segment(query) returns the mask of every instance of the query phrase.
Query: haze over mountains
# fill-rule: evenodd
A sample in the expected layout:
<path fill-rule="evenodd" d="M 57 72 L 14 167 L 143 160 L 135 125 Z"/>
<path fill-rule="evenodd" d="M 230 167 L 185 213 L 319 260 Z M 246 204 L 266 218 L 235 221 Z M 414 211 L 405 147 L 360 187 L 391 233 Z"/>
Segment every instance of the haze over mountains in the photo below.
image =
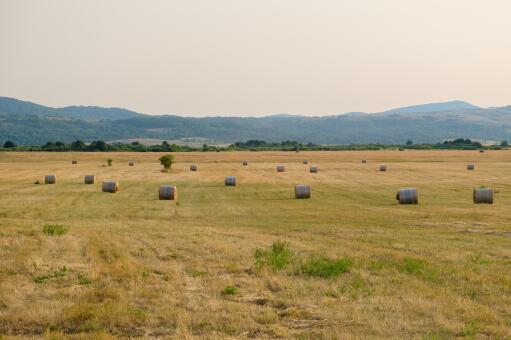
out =
<path fill-rule="evenodd" d="M 172 115 L 153 116 L 118 108 L 105 108 L 93 106 L 73 106 L 61 108 L 52 108 L 29 102 L 6 97 L 0 97 L 0 142 L 11 140 L 18 144 L 42 144 L 48 141 L 58 141 L 69 142 L 79 139 L 87 142 L 92 140 L 147 139 L 176 140 L 188 138 L 202 138 L 222 143 L 230 143 L 252 139 L 271 141 L 296 140 L 304 143 L 329 144 L 373 143 L 404 143 L 408 138 L 417 143 L 428 142 L 438 142 L 445 139 L 466 138 L 481 140 L 511 140 L 511 106 L 484 109 L 462 101 L 454 101 L 405 107 L 372 114 L 357 112 L 321 117 L 312 117 L 283 114 L 256 118 L 252 117 L 213 117 L 195 118 Z"/>

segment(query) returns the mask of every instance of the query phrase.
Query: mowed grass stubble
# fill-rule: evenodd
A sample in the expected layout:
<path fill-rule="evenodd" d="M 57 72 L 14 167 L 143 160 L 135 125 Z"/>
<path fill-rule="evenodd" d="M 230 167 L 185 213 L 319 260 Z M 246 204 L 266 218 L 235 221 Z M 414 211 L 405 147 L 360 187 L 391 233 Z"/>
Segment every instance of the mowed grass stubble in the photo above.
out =
<path fill-rule="evenodd" d="M 45 335 L 193 337 L 301 337 L 305 338 L 398 337 L 508 336 L 511 329 L 511 176 L 511 151 L 492 151 L 480 154 L 476 151 L 370 151 L 358 152 L 176 153 L 176 162 L 169 173 L 162 173 L 158 153 L 1 153 L 0 164 L 0 334 L 39 337 Z M 256 252 L 271 254 L 272 245 L 284 246 L 283 266 L 257 265 Z M 489 185 L 497 191 L 494 205 L 473 205 L 472 188 Z M 398 206 L 395 196 L 398 188 L 418 187 L 419 206 Z M 177 185 L 179 196 L 178 202 L 157 200 L 160 184 Z M 311 184 L 312 199 L 294 199 L 294 184 Z M 119 180 L 120 192 L 113 194 L 100 192 L 102 180 Z M 68 232 L 59 236 L 42 232 L 45 224 L 64 226 Z M 51 172 L 59 178 L 55 185 L 33 184 Z M 96 174 L 96 185 L 82 184 L 85 174 Z M 225 187 L 224 178 L 237 176 L 237 187 Z M 311 174 L 303 158 L 321 169 Z M 277 164 L 286 165 L 286 172 L 276 173 Z M 468 163 L 476 163 L 476 171 L 465 170 Z M 388 164 L 388 172 L 379 172 L 379 164 Z M 189 171 L 190 164 L 198 164 L 198 172 Z M 106 158 L 114 159 L 111 167 L 106 166 Z M 127 160 L 134 160 L 135 166 L 129 168 Z"/>

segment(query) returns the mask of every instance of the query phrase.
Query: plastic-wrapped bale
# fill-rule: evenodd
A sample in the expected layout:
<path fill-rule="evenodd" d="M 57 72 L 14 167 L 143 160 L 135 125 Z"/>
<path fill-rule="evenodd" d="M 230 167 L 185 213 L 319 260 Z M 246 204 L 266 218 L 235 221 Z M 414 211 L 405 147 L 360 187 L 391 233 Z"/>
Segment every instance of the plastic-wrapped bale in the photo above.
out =
<path fill-rule="evenodd" d="M 310 169 L 310 173 L 318 173 L 318 167 L 316 166 L 311 166 Z"/>
<path fill-rule="evenodd" d="M 475 170 L 475 165 L 473 164 L 468 164 L 467 166 L 467 170 Z"/>
<path fill-rule="evenodd" d="M 77 160 L 72 160 L 72 164 L 77 164 L 78 163 Z"/>
<path fill-rule="evenodd" d="M 96 178 L 96 176 L 94 175 L 85 175 L 84 182 L 86 184 L 95 184 Z"/>
<path fill-rule="evenodd" d="M 119 192 L 119 183 L 116 181 L 104 181 L 102 184 L 102 191 L 105 192 L 112 193 L 116 193 L 118 190 Z"/>
<path fill-rule="evenodd" d="M 385 165 L 381 165 L 379 170 L 382 172 L 386 172 L 387 170 L 387 166 Z"/>
<path fill-rule="evenodd" d="M 285 172 L 285 166 L 282 165 L 278 165 L 277 168 L 277 172 Z"/>
<path fill-rule="evenodd" d="M 248 161 L 244 160 L 246 161 L 243 161 L 243 166 L 247 166 L 248 165 Z"/>
<path fill-rule="evenodd" d="M 493 204 L 494 202 L 494 190 L 491 188 L 475 188 L 473 192 L 473 202 L 476 204 Z"/>
<path fill-rule="evenodd" d="M 160 185 L 159 190 L 159 199 L 162 200 L 177 200 L 177 188 L 176 186 L 166 185 Z"/>
<path fill-rule="evenodd" d="M 368 163 L 367 162 L 367 160 L 362 160 L 361 162 L 364 164 Z"/>
<path fill-rule="evenodd" d="M 311 197 L 311 190 L 310 185 L 298 184 L 299 185 L 295 185 L 295 198 L 298 199 L 307 199 Z"/>
<path fill-rule="evenodd" d="M 131 160 L 128 162 L 129 166 L 134 166 L 135 164 L 135 162 Z"/>
<path fill-rule="evenodd" d="M 229 176 L 225 178 L 225 185 L 228 186 L 235 186 L 237 185 L 236 176 Z"/>
<path fill-rule="evenodd" d="M 407 189 L 402 189 L 398 191 L 396 198 L 399 202 L 399 204 L 418 204 L 418 192 L 416 188 L 405 188 Z"/>
<path fill-rule="evenodd" d="M 305 164 L 305 165 L 309 163 L 309 161 L 307 160 L 303 160 L 303 164 Z"/>
<path fill-rule="evenodd" d="M 194 165 L 190 165 L 190 171 L 197 171 L 198 169 L 197 165 L 193 164 Z"/>
<path fill-rule="evenodd" d="M 50 174 L 45 176 L 45 184 L 55 184 L 56 182 L 56 175 L 54 174 Z"/>

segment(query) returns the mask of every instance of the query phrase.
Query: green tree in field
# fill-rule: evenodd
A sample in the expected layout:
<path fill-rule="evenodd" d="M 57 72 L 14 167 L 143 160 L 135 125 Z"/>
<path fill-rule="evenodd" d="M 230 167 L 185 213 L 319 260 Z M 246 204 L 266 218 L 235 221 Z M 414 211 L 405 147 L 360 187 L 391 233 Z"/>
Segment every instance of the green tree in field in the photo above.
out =
<path fill-rule="evenodd" d="M 503 140 L 500 144 L 501 147 L 508 147 L 509 145 L 508 141 L 507 140 Z"/>
<path fill-rule="evenodd" d="M 71 149 L 74 151 L 79 151 L 85 149 L 86 146 L 84 142 L 80 140 L 77 140 L 71 143 Z"/>
<path fill-rule="evenodd" d="M 412 145 L 415 143 L 412 141 L 412 140 L 408 139 L 406 143 L 406 145 L 409 145 L 407 146 Z"/>
<path fill-rule="evenodd" d="M 107 159 L 108 166 L 112 166 L 112 161 L 114 160 L 110 159 Z"/>
<path fill-rule="evenodd" d="M 3 146 L 5 148 L 12 148 L 16 146 L 16 144 L 14 142 L 10 141 L 6 141 Z"/>
<path fill-rule="evenodd" d="M 161 164 L 164 168 L 166 170 L 170 169 L 174 161 L 175 156 L 168 154 L 159 158 L 159 160 Z"/>

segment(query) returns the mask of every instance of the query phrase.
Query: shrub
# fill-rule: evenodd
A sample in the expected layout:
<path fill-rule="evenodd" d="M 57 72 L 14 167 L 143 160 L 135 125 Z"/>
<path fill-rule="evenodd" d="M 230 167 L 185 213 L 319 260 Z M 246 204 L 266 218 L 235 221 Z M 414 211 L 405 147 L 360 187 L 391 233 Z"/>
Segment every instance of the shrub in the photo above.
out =
<path fill-rule="evenodd" d="M 67 233 L 68 229 L 66 226 L 55 224 L 45 224 L 43 227 L 43 233 L 50 236 L 59 236 L 63 235 Z"/>
<path fill-rule="evenodd" d="M 174 161 L 175 156 L 168 154 L 159 158 L 160 164 L 163 165 L 164 169 L 170 169 Z"/>
<path fill-rule="evenodd" d="M 264 266 L 269 266 L 273 270 L 280 270 L 284 268 L 291 263 L 293 255 L 292 251 L 288 247 L 287 243 L 280 241 L 274 241 L 269 249 L 263 249 L 259 248 L 255 250 L 254 256 L 256 260 L 256 265 L 259 269 Z"/>
<path fill-rule="evenodd" d="M 114 160 L 110 159 L 107 159 L 108 166 L 112 166 L 112 161 Z"/>
<path fill-rule="evenodd" d="M 325 278 L 332 278 L 337 277 L 344 273 L 348 272 L 352 264 L 351 259 L 347 258 L 338 259 L 334 260 L 322 257 L 320 258 L 316 258 L 310 259 L 302 263 L 300 270 L 303 274 L 310 276 Z"/>

